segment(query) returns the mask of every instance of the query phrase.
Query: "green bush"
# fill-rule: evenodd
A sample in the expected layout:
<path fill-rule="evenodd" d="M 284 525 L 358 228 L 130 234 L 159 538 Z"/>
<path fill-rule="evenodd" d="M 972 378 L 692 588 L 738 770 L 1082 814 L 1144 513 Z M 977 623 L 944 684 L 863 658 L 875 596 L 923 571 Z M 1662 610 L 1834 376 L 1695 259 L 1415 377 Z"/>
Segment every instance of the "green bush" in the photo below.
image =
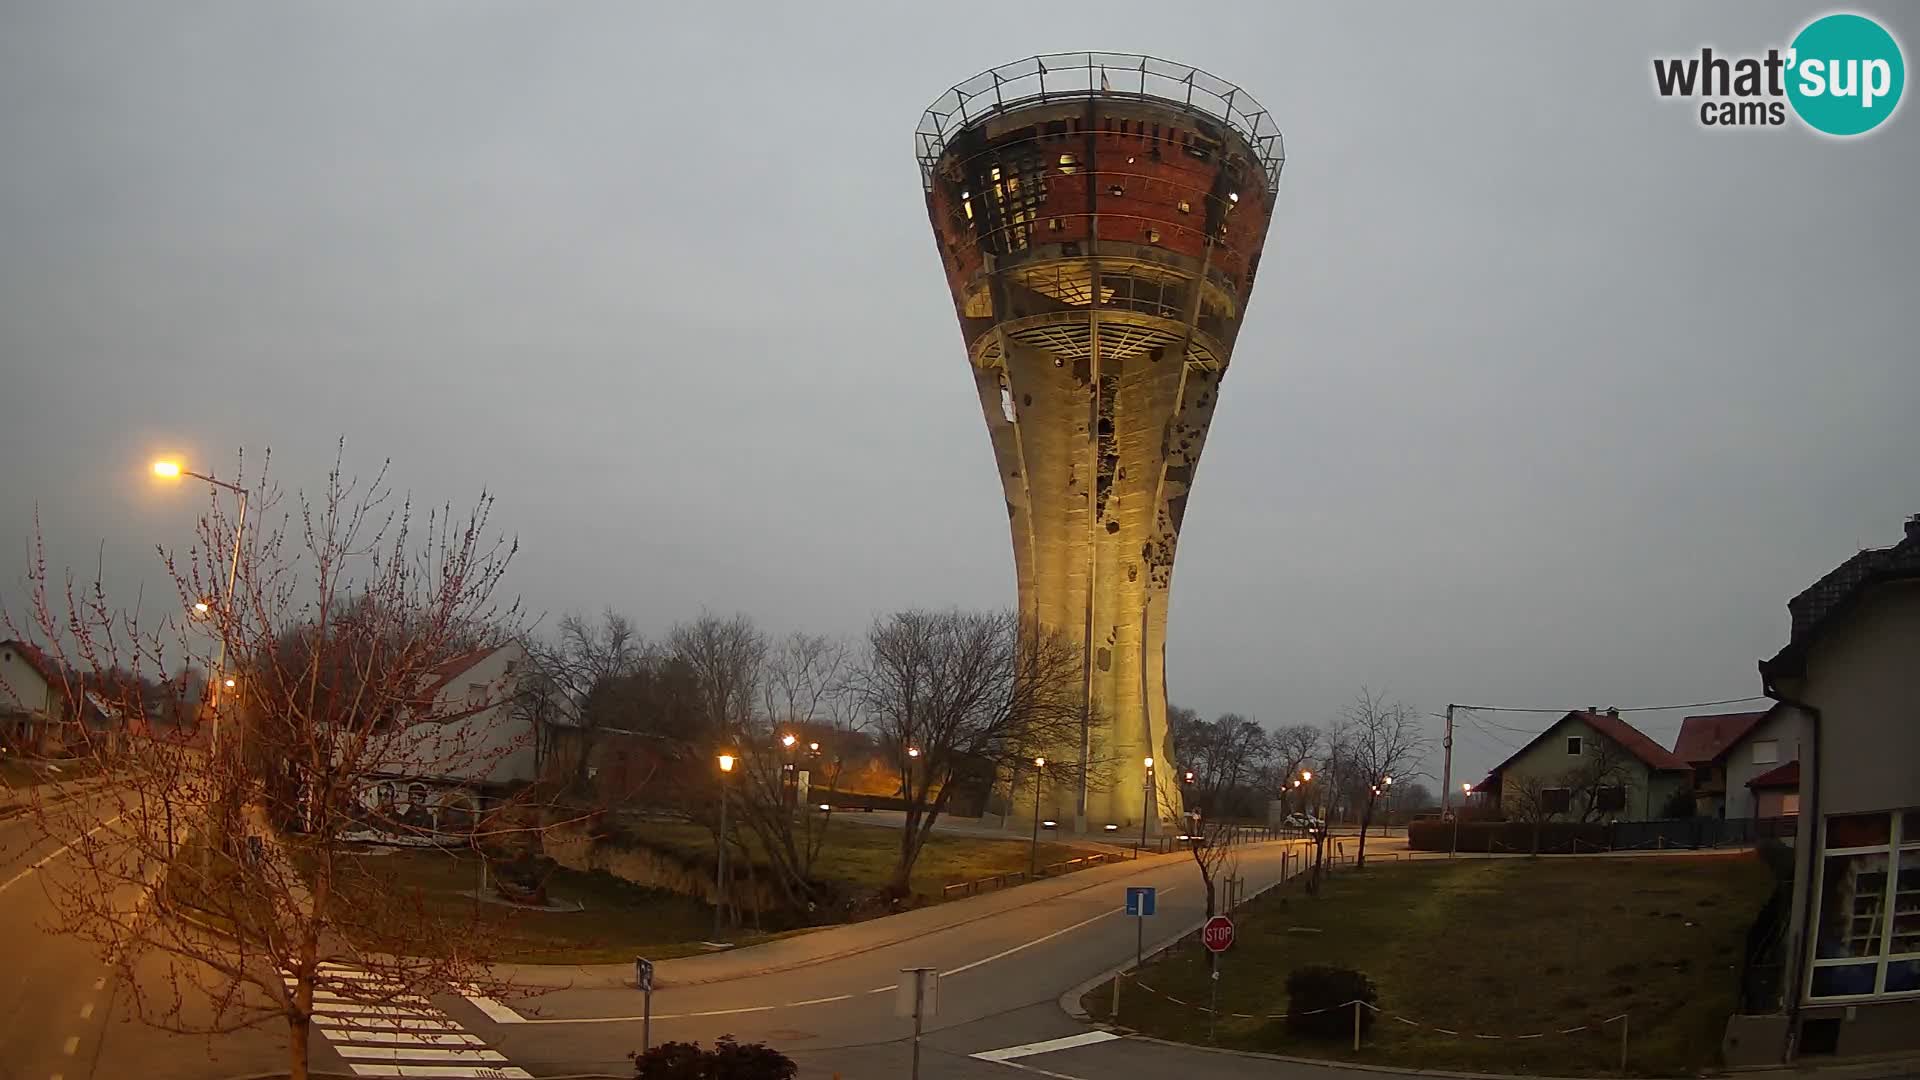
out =
<path fill-rule="evenodd" d="M 793 1080 L 798 1068 L 791 1059 L 762 1043 L 739 1044 L 730 1034 L 718 1039 L 711 1049 L 702 1049 L 699 1043 L 666 1042 L 643 1053 L 629 1054 L 635 1065 L 634 1080 Z"/>
<path fill-rule="evenodd" d="M 1286 1025 L 1291 1032 L 1321 1039 L 1349 1039 L 1353 1031 L 1353 1000 L 1363 1001 L 1369 1006 L 1377 1006 L 1379 993 L 1370 979 L 1361 971 L 1329 965 L 1306 965 L 1290 972 L 1286 982 L 1289 1003 Z M 1360 1018 L 1362 1032 L 1369 1030 L 1374 1020 L 1374 1008 L 1362 1008 Z"/>

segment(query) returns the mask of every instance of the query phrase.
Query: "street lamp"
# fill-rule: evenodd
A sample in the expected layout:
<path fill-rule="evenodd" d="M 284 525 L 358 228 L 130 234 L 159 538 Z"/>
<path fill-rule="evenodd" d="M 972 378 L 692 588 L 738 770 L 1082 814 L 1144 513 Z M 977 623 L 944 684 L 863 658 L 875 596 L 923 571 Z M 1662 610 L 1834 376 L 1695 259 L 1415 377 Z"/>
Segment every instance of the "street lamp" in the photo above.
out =
<path fill-rule="evenodd" d="M 1029 881 L 1033 878 L 1037 869 L 1037 836 L 1040 825 L 1040 809 L 1041 791 L 1046 763 L 1044 756 L 1036 756 L 1033 762 L 1035 767 L 1034 790 L 1034 808 L 1030 854 Z"/>
<path fill-rule="evenodd" d="M 238 498 L 238 510 L 233 547 L 225 589 L 220 600 L 224 611 L 215 667 L 216 672 L 223 672 L 231 629 L 230 625 L 234 609 L 233 598 L 248 503 L 247 492 L 239 486 L 185 468 L 177 461 L 165 459 L 153 462 L 152 471 L 155 476 L 167 479 L 190 477 L 231 492 Z M 212 725 L 209 740 L 209 756 L 217 752 L 220 726 L 219 696 L 216 690 L 209 704 L 213 706 Z M 195 614 L 206 615 L 211 611 L 205 600 L 194 604 Z M 223 685 L 231 688 L 232 680 L 224 680 Z"/>
<path fill-rule="evenodd" d="M 1143 803 L 1140 845 L 1143 852 L 1146 843 L 1148 819 L 1152 797 L 1154 759 L 1150 755 L 1143 758 L 1145 780 L 1143 790 Z"/>
<path fill-rule="evenodd" d="M 720 772 L 720 808 L 714 913 L 713 936 L 717 942 L 722 934 L 722 916 L 726 894 L 727 842 L 727 814 L 728 806 L 726 781 L 734 766 L 736 759 L 732 753 L 722 752 L 716 757 Z"/>

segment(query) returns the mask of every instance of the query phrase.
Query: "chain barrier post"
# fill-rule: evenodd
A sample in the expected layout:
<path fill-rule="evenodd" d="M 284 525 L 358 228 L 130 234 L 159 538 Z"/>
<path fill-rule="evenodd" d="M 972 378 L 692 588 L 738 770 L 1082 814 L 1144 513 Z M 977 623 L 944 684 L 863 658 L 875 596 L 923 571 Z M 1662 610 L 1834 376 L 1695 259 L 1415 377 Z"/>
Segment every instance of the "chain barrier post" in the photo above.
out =
<path fill-rule="evenodd" d="M 1361 1002 L 1358 998 L 1353 1003 L 1353 1037 L 1352 1048 L 1356 1053 L 1360 1048 L 1361 1024 Z"/>
<path fill-rule="evenodd" d="M 1629 1018 L 1627 1014 L 1622 1014 L 1621 1019 L 1622 1026 L 1620 1052 L 1620 1072 L 1622 1076 L 1627 1075 L 1627 1052 L 1629 1029 Z"/>

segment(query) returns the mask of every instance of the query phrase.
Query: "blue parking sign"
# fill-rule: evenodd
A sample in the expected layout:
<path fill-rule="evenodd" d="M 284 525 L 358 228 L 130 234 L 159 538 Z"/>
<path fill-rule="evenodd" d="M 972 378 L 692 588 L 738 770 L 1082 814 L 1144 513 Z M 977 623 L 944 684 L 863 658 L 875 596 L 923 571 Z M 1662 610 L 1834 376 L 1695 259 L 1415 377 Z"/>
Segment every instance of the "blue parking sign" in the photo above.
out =
<path fill-rule="evenodd" d="M 1126 888 L 1125 914 L 1132 916 L 1143 917 L 1155 915 L 1156 899 L 1156 887 L 1132 886 Z"/>

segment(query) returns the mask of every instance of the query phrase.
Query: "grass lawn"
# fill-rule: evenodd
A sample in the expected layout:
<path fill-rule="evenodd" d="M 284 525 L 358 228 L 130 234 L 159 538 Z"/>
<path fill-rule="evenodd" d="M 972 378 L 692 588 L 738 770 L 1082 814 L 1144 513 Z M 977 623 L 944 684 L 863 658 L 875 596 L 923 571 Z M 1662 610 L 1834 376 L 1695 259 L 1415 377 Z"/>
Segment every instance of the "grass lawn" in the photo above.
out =
<path fill-rule="evenodd" d="M 494 959 L 520 963 L 624 963 L 639 955 L 662 959 L 707 952 L 697 943 L 712 936 L 712 909 L 698 901 L 666 891 L 640 888 L 605 873 L 582 873 L 559 868 L 547 884 L 550 897 L 561 904 L 582 904 L 585 910 L 554 912 L 520 910 L 495 903 L 476 903 L 472 895 L 479 888 L 480 868 L 475 856 L 424 849 L 390 849 L 354 856 L 355 870 L 378 883 L 380 893 L 406 895 L 411 912 L 453 927 L 472 927 L 477 917 L 489 936 L 497 935 Z M 369 947 L 401 948 L 401 942 L 382 943 L 368 936 Z M 735 944 L 757 943 L 765 937 L 740 937 Z"/>
<path fill-rule="evenodd" d="M 944 885 L 1012 872 L 1025 872 L 1029 864 L 1029 839 L 1017 838 L 997 839 L 937 832 L 931 833 L 915 864 L 910 887 L 925 900 L 938 902 Z M 818 878 L 841 882 L 852 892 L 872 892 L 885 884 L 898 859 L 902 830 L 839 820 L 830 825 L 814 871 Z M 676 853 L 690 862 L 712 863 L 713 835 L 703 826 L 688 822 L 648 822 L 631 827 L 640 842 Z M 1038 862 L 1041 867 L 1090 853 L 1091 849 L 1044 841 L 1038 845 Z M 749 850 L 757 848 L 757 841 L 748 839 Z"/>
<path fill-rule="evenodd" d="M 1639 1074 L 1689 1072 L 1716 1065 L 1725 1021 L 1734 1008 L 1743 936 L 1772 889 L 1769 871 L 1752 855 L 1666 858 L 1474 859 L 1387 864 L 1331 876 L 1318 899 L 1307 898 L 1296 883 L 1269 893 L 1236 915 L 1237 942 L 1221 960 L 1219 1046 L 1393 1066 L 1558 1074 L 1616 1072 L 1621 1027 L 1521 1041 L 1474 1039 L 1473 1034 L 1511 1035 L 1550 1032 L 1629 1013 L 1628 1070 Z M 1383 1011 L 1356 1055 L 1347 1041 L 1328 1044 L 1291 1035 L 1280 1020 L 1230 1018 L 1228 1012 L 1261 1017 L 1287 1012 L 1286 976 L 1309 962 L 1355 967 L 1374 979 Z M 1119 1023 L 1158 1037 L 1205 1043 L 1207 1014 L 1125 984 Z M 1184 943 L 1140 976 L 1145 986 L 1188 1002 L 1207 1002 L 1207 964 L 1199 945 Z M 1111 991 L 1101 987 L 1084 999 L 1094 1016 L 1105 1018 Z M 1394 1021 L 1392 1014 L 1460 1032 L 1456 1037 Z"/>

